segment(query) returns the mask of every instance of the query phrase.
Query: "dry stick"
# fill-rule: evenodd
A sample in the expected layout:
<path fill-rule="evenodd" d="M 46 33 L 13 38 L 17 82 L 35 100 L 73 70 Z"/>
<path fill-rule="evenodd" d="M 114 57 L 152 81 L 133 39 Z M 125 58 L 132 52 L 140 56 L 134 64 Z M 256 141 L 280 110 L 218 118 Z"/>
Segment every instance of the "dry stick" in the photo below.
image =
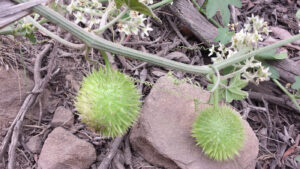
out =
<path fill-rule="evenodd" d="M 13 132 L 15 126 L 17 122 L 20 118 L 22 114 L 28 110 L 29 108 L 34 102 L 36 98 L 35 94 L 32 93 L 28 95 L 24 101 L 22 106 L 19 111 L 16 117 L 9 128 L 9 129 L 2 143 L 0 150 L 0 159 L 2 159 L 5 152 L 6 152 L 7 148 L 8 145 L 11 139 L 11 136 Z M 46 45 L 46 46 L 43 50 L 37 57 L 35 65 L 36 63 L 37 65 L 39 61 L 41 64 L 41 61 L 42 59 L 50 49 L 51 47 L 51 45 Z M 35 85 L 33 90 L 32 91 L 36 90 L 37 87 L 39 87 Z M 35 68 L 34 72 L 38 71 Z M 38 78 L 35 74 L 35 77 L 33 78 Z M 35 83 L 36 85 L 36 82 Z"/>
<path fill-rule="evenodd" d="M 97 168 L 100 169 L 107 169 L 111 162 L 111 161 L 117 152 L 118 148 L 122 141 L 124 137 L 125 136 L 120 136 L 122 137 L 118 137 L 114 139 L 111 150 L 110 151 L 108 154 L 101 163 L 99 167 Z"/>
<path fill-rule="evenodd" d="M 191 47 L 193 46 L 185 39 L 176 26 L 174 22 L 173 23 L 168 15 L 167 18 L 167 19 L 171 26 L 178 36 L 183 42 L 186 46 L 190 48 Z"/>
<path fill-rule="evenodd" d="M 128 165 L 130 169 L 133 169 L 132 165 L 131 161 L 132 163 L 132 156 L 130 148 L 129 137 L 129 135 L 127 135 L 127 137 L 125 139 L 124 153 L 125 163 L 126 164 Z"/>
<path fill-rule="evenodd" d="M 277 97 L 275 96 L 264 94 L 259 93 L 257 92 L 253 92 L 252 91 L 248 92 L 249 94 L 249 98 L 262 101 L 260 100 L 263 98 L 267 101 L 271 102 L 271 103 L 279 105 L 285 108 L 287 108 L 293 110 L 298 111 L 297 107 L 290 101 L 286 99 Z"/>
<path fill-rule="evenodd" d="M 17 148 L 17 144 L 20 132 L 20 129 L 25 116 L 27 111 L 32 105 L 35 101 L 38 96 L 44 89 L 50 78 L 52 72 L 54 61 L 54 59 L 57 53 L 57 47 L 58 45 L 56 44 L 50 54 L 50 60 L 49 62 L 47 74 L 44 79 L 41 79 L 36 76 L 37 78 L 35 82 L 35 86 L 32 92 L 33 97 L 32 98 L 33 101 L 31 105 L 29 105 L 27 110 L 23 112 L 22 111 L 21 117 L 18 121 L 15 127 L 14 126 L 14 131 L 11 143 L 9 149 L 9 156 L 8 169 L 14 169 L 15 155 L 15 149 Z M 40 74 L 40 66 L 35 66 L 34 74 Z M 37 58 L 36 63 L 40 65 L 41 65 L 41 61 L 43 57 L 39 57 L 41 58 Z"/>
<path fill-rule="evenodd" d="M 35 79 L 40 81 L 35 81 L 35 85 L 33 89 L 32 88 L 32 93 L 27 96 L 14 121 L 11 126 L 10 126 L 9 131 L 5 138 L 1 148 L 0 158 L 3 158 L 3 156 L 6 151 L 9 141 L 12 139 L 12 141 L 9 148 L 9 162 L 8 169 L 14 169 L 15 155 L 15 151 L 17 144 L 19 136 L 20 130 L 21 128 L 18 126 L 22 125 L 25 115 L 29 108 L 34 104 L 37 97 L 43 90 L 45 87 L 47 83 L 50 78 L 52 70 L 52 66 L 54 61 L 53 57 L 55 57 L 56 53 L 57 45 L 55 45 L 50 56 L 51 57 L 50 62 L 48 67 L 48 71 L 46 77 L 43 79 L 39 79 L 39 76 L 34 75 Z M 47 45 L 44 50 L 37 57 L 35 64 L 40 64 L 42 59 L 45 55 L 47 53 L 45 49 L 49 47 Z M 34 74 L 39 73 L 40 73 L 40 67 L 36 66 L 35 67 Z M 13 138 L 10 137 L 13 133 Z M 49 49 L 52 46 L 50 45 Z M 13 130 L 13 132 L 11 131 L 10 130 Z"/>
<path fill-rule="evenodd" d="M 121 154 L 120 156 L 120 151 L 118 151 L 113 159 L 113 163 L 112 161 L 113 166 L 117 169 L 125 169 L 124 165 L 125 164 L 120 161 L 121 157 L 120 159 Z"/>
<path fill-rule="evenodd" d="M 11 144 L 9 148 L 9 154 L 10 154 L 8 158 L 8 169 L 15 169 L 15 153 L 19 137 L 21 125 L 22 125 L 22 121 L 18 121 L 14 128 L 13 134 L 11 140 L 12 140 Z"/>

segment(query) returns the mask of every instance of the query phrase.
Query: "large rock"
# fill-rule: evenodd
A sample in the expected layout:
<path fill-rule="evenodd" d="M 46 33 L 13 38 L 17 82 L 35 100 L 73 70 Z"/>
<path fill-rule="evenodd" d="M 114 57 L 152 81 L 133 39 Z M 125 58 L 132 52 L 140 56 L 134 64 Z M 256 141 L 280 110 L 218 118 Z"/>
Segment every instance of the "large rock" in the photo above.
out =
<path fill-rule="evenodd" d="M 89 168 L 92 163 L 96 160 L 96 152 L 92 144 L 78 138 L 66 130 L 61 127 L 57 127 L 48 136 L 43 147 L 39 158 L 38 163 L 39 168 L 44 169 L 85 169 Z"/>
<path fill-rule="evenodd" d="M 240 156 L 232 160 L 224 162 L 217 162 L 210 159 L 202 153 L 202 149 L 195 145 L 195 140 L 190 135 L 191 127 L 197 113 L 207 106 L 207 102 L 209 99 L 209 94 L 208 92 L 197 87 L 186 83 L 175 85 L 170 77 L 163 77 L 158 80 L 149 94 L 146 98 L 138 124 L 132 128 L 130 136 L 130 141 L 134 150 L 142 156 L 148 161 L 156 165 L 164 167 L 168 169 L 177 169 L 175 168 L 189 169 L 254 169 L 258 152 L 258 141 L 254 133 L 246 121 L 243 121 L 246 131 L 246 140 L 244 144 L 244 148 L 239 152 Z"/>

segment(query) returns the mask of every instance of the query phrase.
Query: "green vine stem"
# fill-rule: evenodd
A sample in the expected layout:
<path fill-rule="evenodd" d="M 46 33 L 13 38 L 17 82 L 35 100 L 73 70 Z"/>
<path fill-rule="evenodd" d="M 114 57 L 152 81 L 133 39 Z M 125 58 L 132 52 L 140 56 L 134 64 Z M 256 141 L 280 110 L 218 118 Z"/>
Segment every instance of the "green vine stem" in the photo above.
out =
<path fill-rule="evenodd" d="M 39 5 L 32 7 L 33 11 L 41 15 L 50 21 L 58 25 L 78 38 L 88 45 L 89 47 L 110 52 L 116 54 L 147 62 L 149 63 L 167 68 L 179 70 L 185 72 L 196 74 L 205 74 L 214 73 L 213 69 L 206 65 L 202 66 L 197 66 L 185 64 L 167 59 L 151 54 L 138 51 L 106 40 L 83 30 L 82 28 L 68 20 L 53 10 L 45 6 Z M 300 34 L 278 42 L 268 46 L 260 48 L 259 49 L 246 54 L 244 53 L 249 52 L 249 49 L 239 52 L 233 56 L 227 59 L 222 62 L 213 64 L 214 67 L 220 70 L 229 66 L 233 64 L 238 63 L 244 60 L 254 56 L 260 53 L 265 52 L 270 50 L 284 45 L 300 39 Z M 28 2 L 25 0 L 13 0 L 19 2 Z"/>
<path fill-rule="evenodd" d="M 299 112 L 297 113 L 300 113 L 300 107 L 295 97 L 295 96 L 288 92 L 288 90 L 283 86 L 282 85 L 277 79 L 272 78 L 272 79 L 279 88 L 288 96 L 295 105 Z"/>
<path fill-rule="evenodd" d="M 28 15 L 25 19 L 29 21 L 30 23 L 41 31 L 48 35 L 50 37 L 54 39 L 60 43 L 68 47 L 76 49 L 81 49 L 85 48 L 85 45 L 83 44 L 75 44 L 67 41 L 63 39 L 51 32 L 41 25 L 39 23 L 29 16 Z"/>
<path fill-rule="evenodd" d="M 218 93 L 219 89 L 218 85 L 214 85 L 216 86 L 216 87 L 213 92 L 213 97 L 214 109 L 217 109 L 219 106 L 219 91 Z M 217 80 L 215 74 L 213 77 L 213 82 L 216 84 L 217 84 Z"/>
<path fill-rule="evenodd" d="M 103 56 L 105 63 L 106 67 L 106 71 L 109 72 L 111 71 L 111 66 L 107 55 L 105 51 L 102 50 L 100 51 L 102 56 Z"/>
<path fill-rule="evenodd" d="M 151 9 L 155 9 L 164 5 L 171 3 L 173 3 L 173 0 L 163 0 L 159 2 L 149 6 Z"/>

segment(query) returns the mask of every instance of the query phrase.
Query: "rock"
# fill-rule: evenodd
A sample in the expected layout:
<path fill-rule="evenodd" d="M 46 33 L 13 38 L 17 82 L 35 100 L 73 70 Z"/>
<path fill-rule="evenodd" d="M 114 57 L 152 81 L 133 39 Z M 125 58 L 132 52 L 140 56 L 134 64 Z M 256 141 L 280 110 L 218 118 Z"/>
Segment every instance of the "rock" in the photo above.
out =
<path fill-rule="evenodd" d="M 258 140 L 250 127 L 246 121 L 243 121 L 246 131 L 246 140 L 244 144 L 244 148 L 239 151 L 240 155 L 233 160 L 222 162 L 213 161 L 203 154 L 201 148 L 195 145 L 195 141 L 193 137 L 190 136 L 191 127 L 197 113 L 209 105 L 206 104 L 209 99 L 209 92 L 205 91 L 198 87 L 182 82 L 176 86 L 170 77 L 161 77 L 156 83 L 145 101 L 139 121 L 131 130 L 130 141 L 133 149 L 151 163 L 169 169 L 174 169 L 178 168 L 185 169 L 254 169 L 258 152 Z"/>
<path fill-rule="evenodd" d="M 42 146 L 42 140 L 38 135 L 36 136 L 31 137 L 27 143 L 26 144 L 28 148 L 31 152 L 36 154 L 40 153 Z"/>
<path fill-rule="evenodd" d="M 92 163 L 96 160 L 96 152 L 94 147 L 89 143 L 85 141 L 78 138 L 66 130 L 61 127 L 57 127 L 49 134 L 42 149 L 38 162 L 38 166 L 42 169 L 85 169 L 89 168 Z"/>
<path fill-rule="evenodd" d="M 62 106 L 61 106 L 57 108 L 54 114 L 54 116 L 51 122 L 51 126 L 54 127 L 63 126 L 68 128 L 72 127 L 72 126 L 74 122 L 74 118 L 73 114 L 70 110 L 65 108 Z"/>
<path fill-rule="evenodd" d="M 13 121 L 19 110 L 19 109 L 22 104 L 25 97 L 26 97 L 27 93 L 31 91 L 34 85 L 34 82 L 30 79 L 28 77 L 24 76 L 25 74 L 23 70 L 6 70 L 2 67 L 0 65 L 0 82 L 1 80 L 0 87 L 0 127 L 1 129 L 6 128 L 10 125 L 8 124 Z"/>

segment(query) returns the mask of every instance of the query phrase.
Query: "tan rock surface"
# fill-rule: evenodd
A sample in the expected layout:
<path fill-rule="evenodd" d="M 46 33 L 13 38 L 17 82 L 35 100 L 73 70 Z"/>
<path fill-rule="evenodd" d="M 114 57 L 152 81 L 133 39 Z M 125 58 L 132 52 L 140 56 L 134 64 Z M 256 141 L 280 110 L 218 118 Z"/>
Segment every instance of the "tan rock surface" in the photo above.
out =
<path fill-rule="evenodd" d="M 0 121 L 0 127 L 1 129 L 9 127 L 9 123 L 13 121 L 19 110 L 28 92 L 32 90 L 34 84 L 32 80 L 27 77 L 23 76 L 25 75 L 23 70 L 13 70 L 11 69 L 7 71 L 2 67 L 0 67 Z"/>
<path fill-rule="evenodd" d="M 74 116 L 72 112 L 71 111 L 71 110 L 64 108 L 66 107 L 61 106 L 59 107 L 55 110 L 54 116 L 51 122 L 51 126 L 54 127 L 62 126 L 67 128 L 71 128 L 73 126 L 74 120 Z"/>
<path fill-rule="evenodd" d="M 161 77 L 156 83 L 150 93 L 146 98 L 138 124 L 131 129 L 130 140 L 133 149 L 145 158 L 148 162 L 170 169 L 180 168 L 185 169 L 254 169 L 257 155 L 258 153 L 258 141 L 254 133 L 246 121 L 243 122 L 246 129 L 246 139 L 244 148 L 240 152 L 240 156 L 234 160 L 223 162 L 217 162 L 210 159 L 203 154 L 201 148 L 197 147 L 194 140 L 190 135 L 191 127 L 197 113 L 208 105 L 206 103 L 209 98 L 209 93 L 195 86 L 184 83 L 177 85 L 175 85 L 169 77 Z M 197 102 L 193 101 L 197 98 Z"/>
<path fill-rule="evenodd" d="M 61 127 L 57 127 L 49 134 L 43 146 L 38 162 L 38 166 L 42 169 L 88 169 L 92 163 L 96 160 L 96 153 L 95 149 L 92 144 L 78 138 L 74 135 Z"/>

